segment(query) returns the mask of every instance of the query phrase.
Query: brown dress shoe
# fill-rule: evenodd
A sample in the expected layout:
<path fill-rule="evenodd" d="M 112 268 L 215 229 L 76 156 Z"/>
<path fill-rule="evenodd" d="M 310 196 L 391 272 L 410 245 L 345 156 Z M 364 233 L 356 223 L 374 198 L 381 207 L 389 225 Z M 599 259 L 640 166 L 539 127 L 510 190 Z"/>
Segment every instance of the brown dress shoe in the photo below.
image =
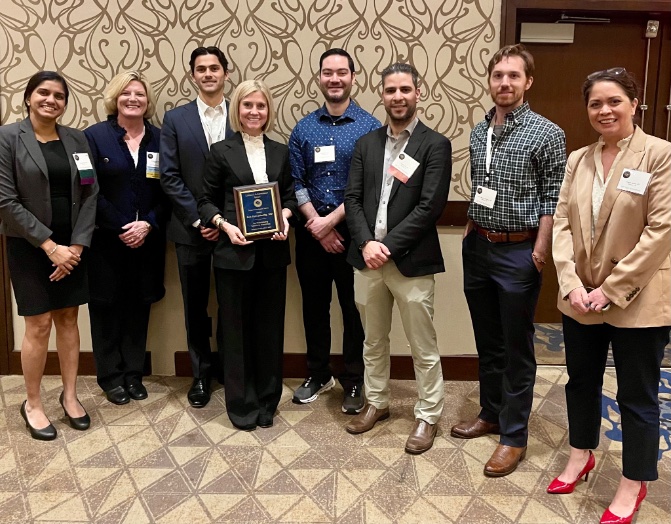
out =
<path fill-rule="evenodd" d="M 387 408 L 377 409 L 370 404 L 366 404 L 362 411 L 355 416 L 353 418 L 344 428 L 351 434 L 357 434 L 366 432 L 372 429 L 377 421 L 387 419 L 390 415 L 388 407 Z"/>
<path fill-rule="evenodd" d="M 513 472 L 521 461 L 525 458 L 527 447 L 515 447 L 499 444 L 491 457 L 484 467 L 484 475 L 491 477 L 500 477 L 505 476 Z"/>
<path fill-rule="evenodd" d="M 499 425 L 495 423 L 490 423 L 478 418 L 476 419 L 459 423 L 451 428 L 451 436 L 456 438 L 469 439 L 477 438 L 489 434 L 499 434 L 500 430 Z"/>
<path fill-rule="evenodd" d="M 428 450 L 432 447 L 437 430 L 437 424 L 430 424 L 421 419 L 416 419 L 414 426 L 406 442 L 405 451 L 412 454 L 420 454 Z"/>

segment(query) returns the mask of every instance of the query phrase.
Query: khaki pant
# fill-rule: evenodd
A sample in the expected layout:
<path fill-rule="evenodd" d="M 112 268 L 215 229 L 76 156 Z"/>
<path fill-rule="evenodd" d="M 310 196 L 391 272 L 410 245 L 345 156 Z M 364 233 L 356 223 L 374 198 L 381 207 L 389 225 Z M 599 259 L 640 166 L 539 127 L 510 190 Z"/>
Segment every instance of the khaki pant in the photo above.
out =
<path fill-rule="evenodd" d="M 390 349 L 389 333 L 391 329 L 392 311 L 394 299 L 398 304 L 405 333 L 411 348 L 419 398 L 414 409 L 414 416 L 434 425 L 441 416 L 444 400 L 444 385 L 435 329 L 433 323 L 433 311 L 435 279 L 433 275 L 418 277 L 404 277 L 391 260 L 376 270 L 366 269 L 355 271 L 355 300 L 360 313 L 365 333 L 363 356 L 365 367 L 364 381 L 366 397 L 369 403 L 379 409 L 387 407 L 389 403 Z"/>

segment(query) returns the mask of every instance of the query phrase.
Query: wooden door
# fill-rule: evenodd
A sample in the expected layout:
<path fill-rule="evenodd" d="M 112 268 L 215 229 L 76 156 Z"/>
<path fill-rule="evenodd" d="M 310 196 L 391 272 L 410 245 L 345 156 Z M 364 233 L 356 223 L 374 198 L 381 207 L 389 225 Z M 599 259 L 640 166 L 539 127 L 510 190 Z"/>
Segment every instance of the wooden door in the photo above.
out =
<path fill-rule="evenodd" d="M 581 93 L 581 87 L 587 75 L 595 71 L 621 66 L 633 73 L 643 88 L 648 50 L 648 40 L 645 36 L 647 21 L 654 18 L 660 21 L 660 29 L 656 38 L 650 40 L 650 46 L 646 100 L 649 109 L 645 113 L 643 129 L 648 133 L 665 138 L 671 82 L 671 17 L 668 13 L 664 15 L 643 13 L 603 13 L 597 16 L 610 18 L 610 23 L 595 24 L 591 23 L 576 24 L 574 42 L 570 44 L 525 44 L 534 56 L 536 69 L 533 84 L 528 93 L 528 100 L 533 110 L 553 121 L 563 128 L 566 134 L 568 153 L 596 141 L 598 136 L 589 123 Z M 550 260 L 545 268 L 543 276 L 544 280 L 536 315 L 536 322 L 559 322 L 562 318 L 556 307 L 558 287 L 555 268 Z M 527 11 L 518 18 L 518 27 L 520 22 L 556 22 L 559 13 Z"/>

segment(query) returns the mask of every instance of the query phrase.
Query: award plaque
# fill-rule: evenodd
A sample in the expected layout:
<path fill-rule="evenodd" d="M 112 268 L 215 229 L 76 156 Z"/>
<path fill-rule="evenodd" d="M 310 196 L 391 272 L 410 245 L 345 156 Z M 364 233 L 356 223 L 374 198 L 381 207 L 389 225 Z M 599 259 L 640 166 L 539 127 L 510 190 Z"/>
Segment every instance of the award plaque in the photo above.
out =
<path fill-rule="evenodd" d="M 278 183 L 276 181 L 268 183 L 234 187 L 233 190 L 238 226 L 246 239 L 251 240 L 270 238 L 276 233 L 282 232 L 284 228 Z"/>

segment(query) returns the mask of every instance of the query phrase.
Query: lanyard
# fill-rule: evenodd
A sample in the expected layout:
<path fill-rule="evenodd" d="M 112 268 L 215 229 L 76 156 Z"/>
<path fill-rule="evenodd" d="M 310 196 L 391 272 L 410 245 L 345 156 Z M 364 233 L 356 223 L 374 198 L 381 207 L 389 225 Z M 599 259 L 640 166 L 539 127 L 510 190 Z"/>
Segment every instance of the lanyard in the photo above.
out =
<path fill-rule="evenodd" d="M 488 174 L 490 173 L 490 169 L 492 158 L 493 141 L 492 139 L 494 131 L 493 121 L 492 119 L 492 123 L 489 127 L 487 133 L 486 156 L 486 173 Z"/>

